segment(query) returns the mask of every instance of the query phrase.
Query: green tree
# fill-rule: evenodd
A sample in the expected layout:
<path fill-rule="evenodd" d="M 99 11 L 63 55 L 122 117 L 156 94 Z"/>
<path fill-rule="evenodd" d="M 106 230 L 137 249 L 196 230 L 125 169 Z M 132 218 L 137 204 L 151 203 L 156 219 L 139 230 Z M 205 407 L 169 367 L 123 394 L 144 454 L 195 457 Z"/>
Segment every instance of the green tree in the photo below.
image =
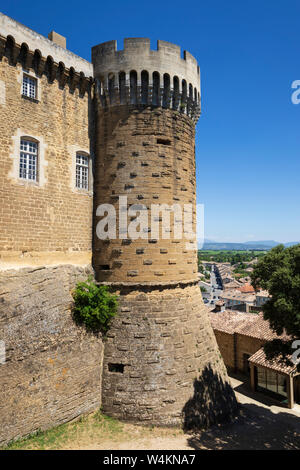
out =
<path fill-rule="evenodd" d="M 292 338 L 288 341 L 284 341 L 278 339 L 267 342 L 264 347 L 267 359 L 279 357 L 286 362 L 289 362 L 287 356 L 296 351 L 291 347 L 294 340 L 300 339 L 300 244 L 285 249 L 283 245 L 279 245 L 269 251 L 264 257 L 260 258 L 251 274 L 252 284 L 256 290 L 260 288 L 268 290 L 271 297 L 262 307 L 265 320 L 268 320 L 273 331 L 280 335 L 284 332 Z M 297 369 L 300 370 L 300 362 Z"/>

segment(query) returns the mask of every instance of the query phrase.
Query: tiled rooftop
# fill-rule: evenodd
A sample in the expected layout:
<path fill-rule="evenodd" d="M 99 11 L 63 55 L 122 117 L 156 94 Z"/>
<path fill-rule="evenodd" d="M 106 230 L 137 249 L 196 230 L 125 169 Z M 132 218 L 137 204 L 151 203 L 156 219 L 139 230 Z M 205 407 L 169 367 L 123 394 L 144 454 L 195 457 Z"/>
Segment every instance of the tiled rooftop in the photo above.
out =
<path fill-rule="evenodd" d="M 279 337 L 269 326 L 269 322 L 264 320 L 262 313 L 256 314 L 251 314 L 234 311 L 225 310 L 224 312 L 210 314 L 211 323 L 214 330 L 226 332 L 231 334 L 236 333 L 255 338 L 265 340 L 271 340 Z M 289 339 L 288 335 L 284 334 L 280 336 L 281 339 Z"/>
<path fill-rule="evenodd" d="M 285 363 L 280 361 L 280 359 L 278 359 L 270 361 L 266 359 L 265 351 L 261 348 L 249 358 L 249 362 L 251 362 L 256 365 L 260 366 L 277 371 L 278 372 L 287 374 L 291 375 L 297 374 L 297 369 L 296 365 L 289 366 L 289 365 Z"/>

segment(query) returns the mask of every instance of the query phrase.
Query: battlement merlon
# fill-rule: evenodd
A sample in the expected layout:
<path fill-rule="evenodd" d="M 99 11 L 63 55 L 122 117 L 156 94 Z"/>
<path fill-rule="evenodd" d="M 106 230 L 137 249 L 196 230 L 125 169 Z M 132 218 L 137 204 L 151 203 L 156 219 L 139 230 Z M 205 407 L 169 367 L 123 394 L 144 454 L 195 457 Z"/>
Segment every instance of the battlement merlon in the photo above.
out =
<path fill-rule="evenodd" d="M 139 81 L 143 70 L 149 72 L 150 85 L 153 72 L 158 72 L 162 78 L 164 74 L 169 74 L 172 88 L 173 77 L 178 77 L 181 86 L 182 80 L 186 81 L 187 85 L 191 84 L 197 91 L 200 95 L 200 69 L 196 59 L 188 52 L 184 50 L 184 57 L 181 59 L 181 48 L 175 44 L 160 40 L 157 41 L 157 50 L 150 50 L 150 39 L 146 38 L 126 38 L 124 41 L 124 50 L 117 50 L 117 41 L 114 40 L 102 43 L 92 48 L 92 61 L 94 68 L 94 76 L 105 81 L 109 74 L 117 74 L 121 72 L 125 72 L 127 77 L 132 70 L 137 72 Z"/>
<path fill-rule="evenodd" d="M 16 44 L 20 46 L 25 43 L 30 51 L 38 50 L 46 60 L 49 55 L 53 60 L 56 63 L 62 62 L 67 70 L 73 68 L 76 72 L 81 73 L 81 72 L 87 77 L 93 77 L 93 65 L 89 62 L 57 44 L 27 27 L 0 12 L 0 37 L 5 39 L 9 36 L 13 37 Z"/>

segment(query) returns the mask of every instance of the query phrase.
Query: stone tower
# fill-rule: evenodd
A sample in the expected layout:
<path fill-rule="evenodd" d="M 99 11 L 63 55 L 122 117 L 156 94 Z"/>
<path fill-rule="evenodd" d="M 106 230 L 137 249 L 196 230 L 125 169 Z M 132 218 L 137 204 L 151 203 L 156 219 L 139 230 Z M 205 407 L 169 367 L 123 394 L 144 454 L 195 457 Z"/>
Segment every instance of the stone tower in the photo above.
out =
<path fill-rule="evenodd" d="M 234 411 L 236 404 L 199 289 L 197 273 L 197 251 L 185 237 L 180 237 L 174 228 L 184 217 L 185 208 L 192 205 L 194 229 L 196 196 L 195 179 L 195 125 L 200 114 L 200 70 L 194 57 L 185 51 L 182 59 L 179 46 L 159 40 L 157 50 L 150 50 L 150 39 L 131 38 L 124 41 L 124 50 L 117 51 L 116 40 L 104 43 L 92 48 L 92 59 L 97 86 L 96 100 L 95 165 L 95 198 L 93 262 L 98 282 L 108 283 L 120 297 L 119 312 L 112 325 L 105 346 L 102 394 L 104 412 L 115 417 L 165 425 L 173 425 L 196 416 L 199 424 L 211 423 L 227 416 Z M 117 219 L 117 237 L 108 240 L 99 239 L 95 229 L 101 218 L 97 208 L 103 204 L 113 204 Z M 159 232 L 155 238 L 150 228 L 142 230 L 140 238 L 132 239 L 127 232 L 126 223 L 134 222 L 137 215 L 159 225 Z M 153 204 L 165 204 L 169 206 L 170 228 L 161 215 L 154 213 Z M 181 208 L 181 213 L 171 209 L 174 204 Z M 135 211 L 127 210 L 133 204 Z"/>

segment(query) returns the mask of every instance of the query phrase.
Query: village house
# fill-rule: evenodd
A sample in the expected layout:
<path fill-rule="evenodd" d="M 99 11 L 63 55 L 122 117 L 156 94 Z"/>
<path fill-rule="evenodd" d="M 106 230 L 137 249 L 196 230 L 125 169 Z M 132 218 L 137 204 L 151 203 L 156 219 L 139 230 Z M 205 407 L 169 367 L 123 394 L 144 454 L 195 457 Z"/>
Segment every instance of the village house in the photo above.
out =
<path fill-rule="evenodd" d="M 293 409 L 294 403 L 300 403 L 300 376 L 294 365 L 287 365 L 278 360 L 268 361 L 263 350 L 263 345 L 268 341 L 279 337 L 271 330 L 268 322 L 264 320 L 262 314 L 250 314 L 234 311 L 221 311 L 221 304 L 218 313 L 210 312 L 210 318 L 220 351 L 226 366 L 230 372 L 237 372 L 249 377 L 252 390 L 266 393 L 277 400 L 283 405 Z M 283 335 L 279 338 L 288 339 L 287 335 Z"/>

